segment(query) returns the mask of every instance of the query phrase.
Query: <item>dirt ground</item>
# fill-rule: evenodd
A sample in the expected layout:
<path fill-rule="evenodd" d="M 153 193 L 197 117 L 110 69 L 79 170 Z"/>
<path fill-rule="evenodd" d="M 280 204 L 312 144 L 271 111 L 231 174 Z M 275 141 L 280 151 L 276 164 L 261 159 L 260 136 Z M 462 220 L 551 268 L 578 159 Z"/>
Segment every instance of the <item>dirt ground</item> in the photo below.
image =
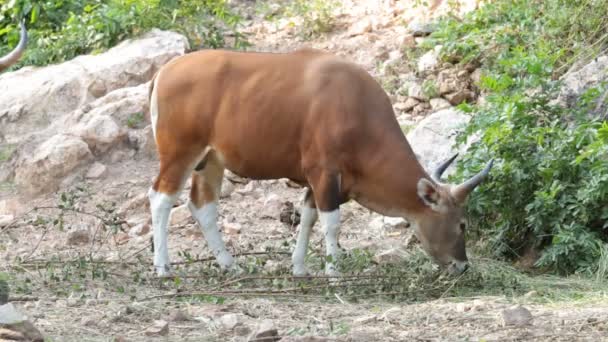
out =
<path fill-rule="evenodd" d="M 289 274 L 290 253 L 295 241 L 295 227 L 280 221 L 280 213 L 286 201 L 298 205 L 302 192 L 282 180 L 235 183 L 226 180 L 219 214 L 229 249 L 241 265 L 253 268 L 274 283 L 255 282 L 258 293 L 248 292 L 252 287 L 244 280 L 241 289 L 230 282 L 243 276 L 219 274 L 199 230 L 190 217 L 178 217 L 170 228 L 170 253 L 181 280 L 164 282 L 154 278 L 151 268 L 150 232 L 144 232 L 149 220 L 146 193 L 158 168 L 156 160 L 138 155 L 131 157 L 127 154 L 120 162 L 110 163 L 110 157 L 102 161 L 109 169 L 102 179 L 88 180 L 78 176 L 65 191 L 76 196 L 65 211 L 54 209 L 62 203 L 60 194 L 51 194 L 35 199 L 25 199 L 10 189 L 4 189 L 0 197 L 18 205 L 22 214 L 16 224 L 0 233 L 0 271 L 10 274 L 13 303 L 52 341 L 246 341 L 265 320 L 270 320 L 284 341 L 597 341 L 608 340 L 608 298 L 592 302 L 561 302 L 538 304 L 530 296 L 512 297 L 505 295 L 488 297 L 442 298 L 424 302 L 396 301 L 372 296 L 355 299 L 338 294 L 306 293 L 302 291 L 275 291 L 280 286 L 297 286 L 288 279 L 281 285 L 281 275 Z M 304 45 L 339 51 L 376 72 L 374 61 L 380 50 L 390 51 L 401 33 L 398 22 L 385 22 L 368 34 L 349 37 L 349 27 L 367 18 L 382 22 L 397 6 L 395 1 L 367 1 L 343 2 L 348 11 L 339 18 L 337 27 L 328 35 L 305 43 L 295 39 L 288 29 L 275 29 L 285 24 L 263 20 L 255 2 L 241 1 L 251 14 L 248 30 L 254 49 L 278 51 Z M 367 248 L 376 253 L 406 244 L 412 237 L 406 228 L 388 231 L 369 225 L 375 215 L 354 202 L 343 206 L 340 242 L 344 249 Z M 501 312 L 516 304 L 523 304 L 532 314 L 530 325 L 504 326 Z M 317 224 L 312 237 L 312 247 L 319 255 L 324 249 Z M 117 233 L 101 224 L 101 219 L 120 220 Z M 105 212 L 96 205 L 113 203 L 122 210 Z M 76 230 L 86 230 L 89 238 L 72 242 Z M 168 323 L 168 332 L 153 331 L 159 319 Z M 189 191 L 186 187 L 178 205 L 185 203 Z M 64 224 L 54 221 L 64 211 Z M 52 208 L 30 212 L 35 206 Z"/>

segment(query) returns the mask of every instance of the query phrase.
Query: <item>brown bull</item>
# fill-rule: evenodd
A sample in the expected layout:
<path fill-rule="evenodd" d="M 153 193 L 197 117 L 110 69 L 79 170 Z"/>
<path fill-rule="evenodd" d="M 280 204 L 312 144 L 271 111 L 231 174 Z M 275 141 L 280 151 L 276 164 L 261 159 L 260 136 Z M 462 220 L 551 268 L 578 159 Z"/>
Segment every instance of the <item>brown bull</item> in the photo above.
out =
<path fill-rule="evenodd" d="M 287 178 L 307 188 L 301 208 L 301 222 L 292 258 L 294 275 L 307 275 L 304 260 L 312 227 L 319 217 L 324 234 L 327 257 L 326 275 L 338 275 L 335 264 L 339 251 L 340 205 L 351 200 L 384 215 L 405 217 L 410 221 L 425 250 L 452 274 L 459 274 L 468 267 L 462 218 L 462 208 L 468 195 L 489 173 L 492 162 L 475 177 L 459 185 L 442 184 L 439 177 L 456 156 L 441 165 L 431 178 L 419 163 L 397 121 L 389 98 L 379 84 L 362 68 L 328 53 L 310 49 L 287 53 L 251 53 L 214 50 L 194 52 L 175 59 L 161 68 L 154 78 L 150 90 L 151 121 L 160 161 L 160 172 L 149 192 L 154 234 L 154 264 L 159 277 L 170 274 L 167 241 L 167 225 L 171 210 L 189 175 L 193 180 L 188 208 L 201 227 L 209 248 L 222 268 L 238 268 L 226 248 L 217 224 L 219 194 L 225 169 L 252 179 L 268 179 Z"/>

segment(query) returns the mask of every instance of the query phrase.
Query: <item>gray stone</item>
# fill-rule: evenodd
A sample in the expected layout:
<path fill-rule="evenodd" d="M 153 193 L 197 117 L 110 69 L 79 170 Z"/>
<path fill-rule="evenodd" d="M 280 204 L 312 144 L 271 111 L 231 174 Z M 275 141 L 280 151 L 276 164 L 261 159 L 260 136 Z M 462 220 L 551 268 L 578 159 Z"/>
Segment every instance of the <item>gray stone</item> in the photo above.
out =
<path fill-rule="evenodd" d="M 520 305 L 516 305 L 502 311 L 500 317 L 500 322 L 503 327 L 508 326 L 524 326 L 532 324 L 533 317 L 529 310 L 524 307 Z"/>

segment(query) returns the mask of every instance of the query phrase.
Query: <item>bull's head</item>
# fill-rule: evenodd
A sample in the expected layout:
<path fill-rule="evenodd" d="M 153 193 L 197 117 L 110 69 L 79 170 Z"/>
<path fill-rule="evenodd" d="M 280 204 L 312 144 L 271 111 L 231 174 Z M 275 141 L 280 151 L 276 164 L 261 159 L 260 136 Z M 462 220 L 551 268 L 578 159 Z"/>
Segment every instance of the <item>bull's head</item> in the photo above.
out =
<path fill-rule="evenodd" d="M 459 185 L 445 184 L 441 182 L 441 176 L 458 155 L 457 153 L 438 167 L 432 174 L 433 182 L 425 178 L 419 180 L 417 188 L 418 195 L 428 208 L 423 215 L 419 215 L 414 222 L 416 234 L 426 252 L 430 254 L 440 266 L 446 267 L 450 274 L 458 275 L 468 268 L 468 261 L 465 244 L 465 224 L 463 220 L 463 206 L 467 197 L 487 176 L 493 164 L 492 159 L 483 170 L 470 179 Z"/>
<path fill-rule="evenodd" d="M 20 23 L 21 32 L 20 33 L 20 39 L 18 45 L 8 54 L 0 59 L 0 72 L 6 69 L 17 62 L 25 50 L 27 43 L 28 38 L 27 33 L 24 22 L 22 20 Z"/>

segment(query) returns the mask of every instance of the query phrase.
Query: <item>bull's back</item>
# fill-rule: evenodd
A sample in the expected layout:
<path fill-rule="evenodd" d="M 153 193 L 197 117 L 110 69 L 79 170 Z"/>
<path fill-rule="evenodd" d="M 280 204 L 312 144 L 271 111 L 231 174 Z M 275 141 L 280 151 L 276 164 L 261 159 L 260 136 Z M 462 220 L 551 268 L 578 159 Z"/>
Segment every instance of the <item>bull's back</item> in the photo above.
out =
<path fill-rule="evenodd" d="M 314 163 L 321 145 L 340 143 L 341 135 L 345 136 L 344 142 L 351 144 L 349 137 L 360 137 L 360 132 L 348 132 L 349 128 L 366 129 L 353 123 L 370 120 L 364 111 L 368 77 L 359 69 L 352 69 L 348 64 L 322 52 L 311 50 L 304 50 L 286 54 L 232 52 L 214 50 L 191 53 L 171 63 L 164 68 L 161 75 L 163 88 L 158 90 L 160 98 L 171 99 L 171 108 L 161 109 L 166 121 L 179 131 L 180 141 L 187 142 L 197 141 L 201 145 L 210 146 L 219 152 L 227 168 L 241 175 L 253 178 L 288 178 L 304 181 L 303 154 L 307 154 L 308 163 Z"/>

